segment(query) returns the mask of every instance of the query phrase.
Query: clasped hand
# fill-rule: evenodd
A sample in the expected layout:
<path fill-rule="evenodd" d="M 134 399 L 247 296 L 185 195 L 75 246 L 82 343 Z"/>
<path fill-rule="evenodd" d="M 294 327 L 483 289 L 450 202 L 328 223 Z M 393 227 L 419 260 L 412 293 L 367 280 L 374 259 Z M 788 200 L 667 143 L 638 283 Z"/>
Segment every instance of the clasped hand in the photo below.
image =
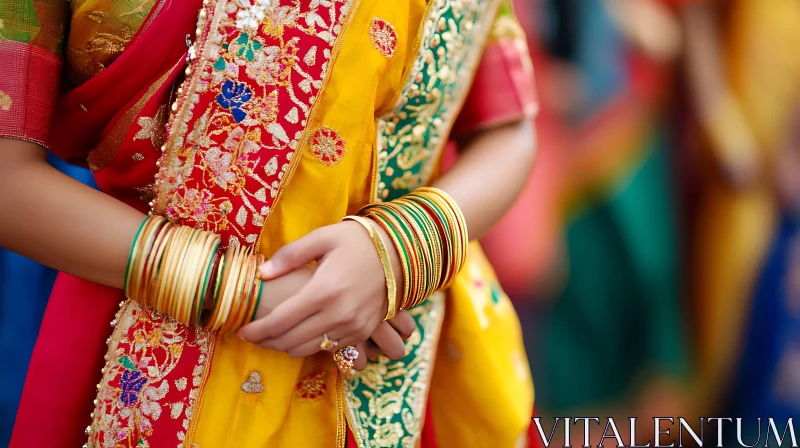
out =
<path fill-rule="evenodd" d="M 406 311 L 397 313 L 393 319 L 383 322 L 387 309 L 387 292 L 384 272 L 378 255 L 367 231 L 356 222 L 344 221 L 339 223 L 319 228 L 300 239 L 281 248 L 260 268 L 262 280 L 279 280 L 294 277 L 296 291 L 279 303 L 269 302 L 270 289 L 265 287 L 257 319 L 239 330 L 239 337 L 267 349 L 286 352 L 293 357 L 309 356 L 319 351 L 324 333 L 330 339 L 338 342 L 338 348 L 354 344 L 360 353 L 353 368 L 360 370 L 366 366 L 366 357 L 373 358 L 380 353 L 397 360 L 405 354 L 404 340 L 412 336 L 417 324 Z M 381 231 L 397 274 L 397 253 Z M 312 261 L 316 261 L 316 267 L 308 265 Z"/>

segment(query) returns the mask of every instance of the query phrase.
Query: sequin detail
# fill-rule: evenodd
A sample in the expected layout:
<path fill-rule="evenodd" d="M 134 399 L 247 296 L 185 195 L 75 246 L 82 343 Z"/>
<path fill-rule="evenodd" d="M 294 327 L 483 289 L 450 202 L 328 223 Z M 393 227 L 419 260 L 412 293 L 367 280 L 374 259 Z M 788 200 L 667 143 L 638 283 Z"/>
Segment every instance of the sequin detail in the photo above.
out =
<path fill-rule="evenodd" d="M 263 385 L 261 381 L 261 376 L 258 371 L 254 371 L 249 374 L 248 379 L 242 384 L 241 389 L 246 393 L 253 394 L 257 394 L 262 393 L 264 389 Z"/>
<path fill-rule="evenodd" d="M 375 47 L 384 57 L 388 59 L 392 57 L 397 47 L 397 35 L 392 25 L 384 19 L 377 18 L 373 18 L 370 28 L 370 37 L 372 42 Z"/>
<path fill-rule="evenodd" d="M 346 153 L 346 143 L 336 131 L 328 127 L 321 127 L 315 131 L 311 141 L 310 150 L 311 155 L 325 165 L 332 166 L 336 165 L 342 160 Z"/>

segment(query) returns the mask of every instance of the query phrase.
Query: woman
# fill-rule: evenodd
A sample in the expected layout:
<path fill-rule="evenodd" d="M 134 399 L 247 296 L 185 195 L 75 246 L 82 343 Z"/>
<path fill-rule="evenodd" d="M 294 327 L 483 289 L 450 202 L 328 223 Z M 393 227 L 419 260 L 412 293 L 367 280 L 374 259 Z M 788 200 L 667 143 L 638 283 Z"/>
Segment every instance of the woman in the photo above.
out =
<path fill-rule="evenodd" d="M 515 315 L 476 245 L 464 263 L 441 255 L 465 236 L 480 236 L 511 204 L 532 162 L 530 67 L 519 44 L 518 26 L 502 2 L 324 0 L 139 2 L 71 1 L 71 22 L 64 55 L 67 77 L 75 86 L 55 101 L 62 23 L 60 2 L 18 2 L 3 23 L 2 58 L 21 62 L 3 77 L 2 158 L 3 205 L 18 211 L 0 224 L 1 244 L 62 271 L 48 307 L 19 410 L 11 446 L 73 446 L 89 439 L 89 446 L 342 446 L 347 431 L 354 446 L 461 446 L 512 445 L 523 439 L 529 425 L 533 394 Z M 460 228 L 393 225 L 382 213 L 399 210 L 405 220 L 420 185 L 436 186 L 436 216 L 460 216 Z M 48 170 L 41 161 L 45 145 L 65 159 L 87 162 L 105 196 Z M 457 131 L 464 151 L 448 173 L 437 176 L 439 153 L 460 110 Z M 430 263 L 431 252 L 462 272 L 456 277 L 406 277 L 409 262 L 442 273 L 442 263 Z M 240 288 L 232 269 L 251 275 L 255 256 L 242 247 L 270 258 L 259 270 L 264 282 Z M 162 291 L 188 291 L 201 277 L 184 274 L 184 266 L 207 268 L 203 286 L 185 303 Z M 206 306 L 214 311 L 204 327 L 188 327 L 139 303 L 150 304 L 184 323 Z M 230 331 L 256 298 L 255 321 L 225 334 L 206 331 L 217 320 Z M 200 253 L 215 243 L 228 248 L 206 265 L 179 254 Z M 383 323 L 398 308 L 388 302 L 413 295 L 423 303 Z M 434 237 L 404 247 L 397 240 L 428 229 Z M 422 293 L 451 282 L 447 297 Z M 169 217 L 175 225 L 144 216 L 147 211 Z M 367 339 L 393 360 L 364 348 Z M 414 215 L 430 225 L 435 213 Z M 171 275 L 166 287 L 152 276 Z M 156 302 L 140 291 L 158 291 Z M 122 303 L 122 286 L 133 299 Z M 324 349 L 336 350 L 338 365 Z"/>
<path fill-rule="evenodd" d="M 608 415 L 644 417 L 679 414 L 686 365 L 679 309 L 680 278 L 677 269 L 675 210 L 670 188 L 670 163 L 663 121 L 669 77 L 668 56 L 675 54 L 675 27 L 666 8 L 651 0 L 623 2 L 585 1 L 563 2 L 559 0 L 550 3 L 559 20 L 553 40 L 555 52 L 575 66 L 578 96 L 565 114 L 575 131 L 564 159 L 561 194 L 564 223 L 564 284 L 545 318 L 539 345 L 543 358 L 538 408 L 546 415 Z M 579 32 L 570 38 L 572 28 Z"/>
<path fill-rule="evenodd" d="M 730 366 L 735 364 L 739 355 L 746 316 L 753 305 L 750 298 L 779 222 L 779 209 L 775 186 L 776 166 L 781 166 L 780 152 L 790 136 L 792 119 L 800 94 L 800 58 L 792 49 L 792 42 L 800 42 L 800 8 L 796 2 L 781 0 L 738 0 L 731 2 L 682 2 L 682 14 L 688 40 L 696 44 L 687 48 L 687 72 L 690 91 L 703 141 L 700 147 L 706 150 L 695 157 L 700 175 L 693 196 L 697 201 L 694 219 L 695 242 L 692 255 L 693 293 L 698 323 L 696 413 L 703 416 L 719 406 L 726 390 L 733 386 Z"/>

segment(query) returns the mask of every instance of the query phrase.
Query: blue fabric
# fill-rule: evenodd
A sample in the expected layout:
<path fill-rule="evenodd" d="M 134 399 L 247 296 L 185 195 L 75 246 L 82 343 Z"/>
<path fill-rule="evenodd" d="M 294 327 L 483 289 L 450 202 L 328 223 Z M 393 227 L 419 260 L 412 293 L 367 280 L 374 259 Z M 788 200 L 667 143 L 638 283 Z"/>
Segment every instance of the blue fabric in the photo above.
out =
<path fill-rule="evenodd" d="M 0 249 L 0 357 L 3 361 L 0 365 L 0 446 L 8 446 L 15 417 L 32 351 L 36 340 L 43 315 L 57 272 L 7 250 Z M 49 162 L 61 171 L 89 185 L 94 185 L 90 172 L 85 169 L 68 165 L 54 156 Z"/>
<path fill-rule="evenodd" d="M 765 446 L 767 425 L 766 418 L 773 417 L 780 433 L 788 418 L 800 416 L 800 373 L 797 369 L 800 361 L 800 297 L 791 297 L 787 288 L 790 276 L 796 275 L 800 265 L 792 265 L 791 251 L 794 244 L 800 251 L 800 225 L 795 218 L 784 216 L 753 293 L 753 306 L 745 336 L 745 341 L 732 392 L 724 414 L 743 418 L 743 441 L 750 446 L 758 439 L 757 417 L 762 417 L 760 446 Z M 735 430 L 726 435 L 735 443 Z M 777 446 L 772 435 L 769 446 Z M 793 263 L 800 263 L 796 255 Z"/>

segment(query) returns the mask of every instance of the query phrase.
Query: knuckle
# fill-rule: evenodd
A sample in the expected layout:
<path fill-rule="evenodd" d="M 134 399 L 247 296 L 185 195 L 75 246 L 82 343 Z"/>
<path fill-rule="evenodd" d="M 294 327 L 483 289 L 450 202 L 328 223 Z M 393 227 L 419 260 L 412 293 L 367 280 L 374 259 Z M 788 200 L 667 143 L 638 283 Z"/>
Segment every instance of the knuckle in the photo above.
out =
<path fill-rule="evenodd" d="M 351 328 L 356 326 L 358 317 L 358 313 L 354 309 L 350 309 L 342 312 L 340 318 L 342 324 L 346 325 Z"/>

